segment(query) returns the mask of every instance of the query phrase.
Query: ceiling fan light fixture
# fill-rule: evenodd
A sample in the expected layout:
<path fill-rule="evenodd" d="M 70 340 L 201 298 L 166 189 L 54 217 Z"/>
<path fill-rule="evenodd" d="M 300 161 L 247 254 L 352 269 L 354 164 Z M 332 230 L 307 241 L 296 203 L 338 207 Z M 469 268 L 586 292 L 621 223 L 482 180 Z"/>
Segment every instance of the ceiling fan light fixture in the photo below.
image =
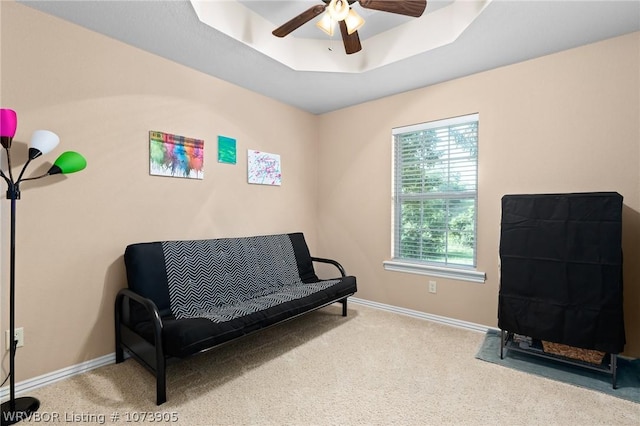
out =
<path fill-rule="evenodd" d="M 352 9 L 351 5 L 357 2 L 362 8 L 375 10 L 409 16 L 418 17 L 422 15 L 427 5 L 427 0 L 322 0 L 322 4 L 317 4 L 302 12 L 272 31 L 272 35 L 283 38 L 304 24 L 309 22 L 315 18 L 320 17 L 316 22 L 316 26 L 331 37 L 334 33 L 334 25 L 338 24 L 346 55 L 354 54 L 362 50 L 358 29 L 362 27 L 365 21 L 356 11 Z"/>
<path fill-rule="evenodd" d="M 332 0 L 327 7 L 328 12 L 334 21 L 341 21 L 345 19 L 348 15 L 350 10 L 349 4 L 347 0 Z"/>
<path fill-rule="evenodd" d="M 364 25 L 365 21 L 354 9 L 350 9 L 348 14 L 345 19 L 345 23 L 347 27 L 347 31 L 350 36 L 352 34 Z"/>
<path fill-rule="evenodd" d="M 322 16 L 320 20 L 316 23 L 316 26 L 329 35 L 330 37 L 333 36 L 334 30 L 334 23 L 335 23 L 331 16 L 328 12 L 325 12 Z"/>

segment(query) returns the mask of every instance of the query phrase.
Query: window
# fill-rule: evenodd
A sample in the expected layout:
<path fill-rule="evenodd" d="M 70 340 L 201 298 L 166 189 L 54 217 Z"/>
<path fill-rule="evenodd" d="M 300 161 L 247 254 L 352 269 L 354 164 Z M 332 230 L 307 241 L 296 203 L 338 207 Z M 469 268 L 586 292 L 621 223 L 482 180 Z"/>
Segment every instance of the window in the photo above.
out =
<path fill-rule="evenodd" d="M 394 186 L 393 261 L 384 263 L 386 269 L 397 270 L 397 266 L 407 262 L 425 272 L 418 272 L 432 275 L 484 281 L 484 273 L 462 272 L 462 278 L 453 270 L 458 269 L 472 270 L 476 265 L 476 223 L 477 201 L 478 133 L 478 114 L 473 114 L 449 119 L 393 129 L 394 157 Z"/>

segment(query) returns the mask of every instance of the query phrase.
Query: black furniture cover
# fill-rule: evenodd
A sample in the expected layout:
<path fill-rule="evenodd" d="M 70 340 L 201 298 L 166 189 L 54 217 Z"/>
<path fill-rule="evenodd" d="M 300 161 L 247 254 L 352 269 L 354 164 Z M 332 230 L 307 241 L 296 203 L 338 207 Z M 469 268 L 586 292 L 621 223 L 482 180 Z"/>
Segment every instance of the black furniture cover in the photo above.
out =
<path fill-rule="evenodd" d="M 499 255 L 501 266 L 498 317 L 499 329 L 547 341 L 616 354 L 623 351 L 625 339 L 623 308 L 622 257 L 621 239 L 622 235 L 622 196 L 614 191 L 587 193 L 517 195 L 505 195 L 502 199 L 502 211 Z"/>

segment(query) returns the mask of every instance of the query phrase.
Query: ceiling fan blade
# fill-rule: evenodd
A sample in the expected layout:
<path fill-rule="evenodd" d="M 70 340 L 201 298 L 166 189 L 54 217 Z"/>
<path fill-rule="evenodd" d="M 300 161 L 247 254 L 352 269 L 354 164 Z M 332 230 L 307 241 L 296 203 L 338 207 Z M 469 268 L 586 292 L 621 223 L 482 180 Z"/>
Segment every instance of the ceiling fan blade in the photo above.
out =
<path fill-rule="evenodd" d="M 352 54 L 357 52 L 361 50 L 362 48 L 358 33 L 355 30 L 352 34 L 348 34 L 346 23 L 344 21 L 339 21 L 339 24 L 346 53 L 347 54 Z"/>
<path fill-rule="evenodd" d="M 273 31 L 272 34 L 278 37 L 284 37 L 315 17 L 321 14 L 325 9 L 327 5 L 317 5 L 310 8 L 305 11 L 292 19 Z"/>
<path fill-rule="evenodd" d="M 360 4 L 363 8 L 371 9 L 409 16 L 416 17 L 420 17 L 423 13 L 427 4 L 427 0 L 358 0 Z"/>

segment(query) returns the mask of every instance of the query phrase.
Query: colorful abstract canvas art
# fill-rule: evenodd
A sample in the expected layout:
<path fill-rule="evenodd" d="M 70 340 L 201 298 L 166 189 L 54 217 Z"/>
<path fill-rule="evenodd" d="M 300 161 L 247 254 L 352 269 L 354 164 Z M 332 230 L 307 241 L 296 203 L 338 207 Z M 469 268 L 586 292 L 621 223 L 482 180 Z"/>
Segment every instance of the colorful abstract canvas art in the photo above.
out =
<path fill-rule="evenodd" d="M 195 179 L 204 179 L 204 174 L 203 162 L 204 156 L 204 141 L 199 139 L 189 138 L 157 131 L 149 131 L 150 151 L 150 175 L 177 177 Z"/>
<path fill-rule="evenodd" d="M 236 151 L 236 140 L 233 138 L 218 135 L 218 162 L 222 163 L 231 164 L 236 164 L 236 160 L 237 156 Z"/>
<path fill-rule="evenodd" d="M 253 184 L 273 185 L 280 186 L 282 176 L 281 172 L 280 155 L 253 150 L 248 150 L 248 183 Z"/>

